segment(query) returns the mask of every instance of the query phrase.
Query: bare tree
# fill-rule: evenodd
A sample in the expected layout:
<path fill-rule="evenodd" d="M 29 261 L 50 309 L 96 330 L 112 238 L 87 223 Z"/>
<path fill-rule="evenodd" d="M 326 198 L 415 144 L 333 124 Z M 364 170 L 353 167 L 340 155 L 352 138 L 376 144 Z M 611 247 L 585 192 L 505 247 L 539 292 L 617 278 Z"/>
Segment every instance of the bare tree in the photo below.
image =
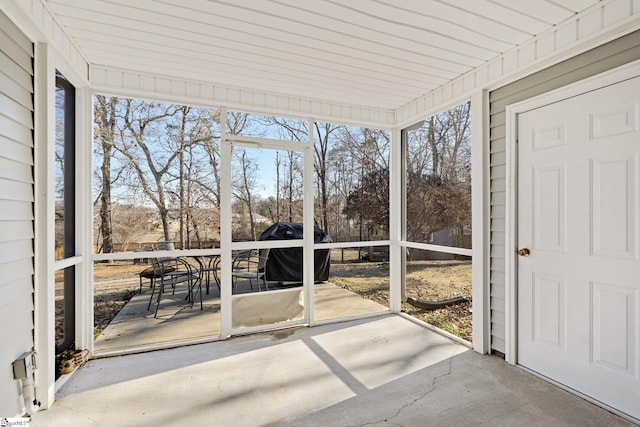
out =
<path fill-rule="evenodd" d="M 169 222 L 175 218 L 179 224 L 179 239 L 183 248 L 189 246 L 193 236 L 200 242 L 199 226 L 202 216 L 192 214 L 196 204 L 208 207 L 210 217 L 219 219 L 219 141 L 219 111 L 180 106 L 152 103 L 144 101 L 97 96 L 95 104 L 96 142 L 96 155 L 103 158 L 102 168 L 94 170 L 100 184 L 96 189 L 97 199 L 102 201 L 101 219 L 103 224 L 108 223 L 111 230 L 103 226 L 96 234 L 106 236 L 106 248 L 110 247 L 109 235 L 113 239 L 113 226 L 118 225 L 113 222 L 111 211 L 115 208 L 112 189 L 116 180 L 120 180 L 121 186 L 126 186 L 126 191 L 118 190 L 116 194 L 121 201 L 132 204 L 153 204 L 158 212 L 165 240 L 172 240 L 172 233 L 169 229 Z"/>
<path fill-rule="evenodd" d="M 162 224 L 165 241 L 172 240 L 169 231 L 167 197 L 164 179 L 180 151 L 169 148 L 166 136 L 166 120 L 173 117 L 178 113 L 179 107 L 172 105 L 157 104 L 125 99 L 122 119 L 126 130 L 126 137 L 114 146 L 128 159 L 130 167 L 136 172 L 140 184 L 145 194 L 158 210 Z M 156 129 L 157 125 L 161 129 Z"/>
<path fill-rule="evenodd" d="M 407 201 L 407 239 L 414 241 L 427 241 L 432 233 L 449 228 L 461 228 L 469 224 L 471 219 L 470 201 L 470 194 L 464 187 L 452 182 L 431 175 L 425 176 L 409 175 L 407 187 L 411 189 L 411 196 Z"/>
<path fill-rule="evenodd" d="M 113 224 L 113 242 L 118 245 L 121 251 L 125 251 L 129 250 L 129 245 L 138 239 L 143 236 L 153 222 L 153 216 L 149 208 L 122 204 L 114 204 L 112 214 L 114 219 Z"/>
<path fill-rule="evenodd" d="M 56 112 L 55 117 L 54 159 L 55 159 L 54 170 L 55 188 L 54 186 L 55 196 L 55 206 L 54 210 L 55 222 L 55 258 L 60 259 L 64 257 L 64 185 L 65 135 L 65 117 L 64 113 L 65 95 L 65 89 L 56 85 L 55 94 L 55 108 Z"/>
<path fill-rule="evenodd" d="M 95 128 L 94 135 L 99 146 L 102 163 L 100 169 L 101 186 L 100 187 L 100 230 L 102 237 L 102 253 L 111 253 L 113 250 L 113 235 L 111 215 L 112 205 L 111 189 L 113 184 L 111 174 L 111 162 L 113 155 L 114 141 L 116 133 L 116 109 L 119 101 L 117 97 L 107 97 L 103 95 L 96 95 L 94 103 L 94 118 Z"/>
<path fill-rule="evenodd" d="M 388 191 L 388 184 L 381 181 L 376 181 L 377 186 L 369 185 L 375 176 L 381 177 L 380 172 L 388 169 L 390 136 L 388 132 L 382 130 L 344 126 L 334 136 L 329 151 L 327 177 L 329 185 L 329 201 L 328 210 L 331 214 L 330 220 L 332 233 L 337 237 L 341 231 L 346 238 L 361 240 L 369 239 L 373 235 L 384 238 L 388 233 L 388 219 L 383 221 L 374 221 L 369 213 L 364 211 L 377 209 L 383 216 L 389 210 L 384 206 L 378 206 L 377 204 L 365 205 L 364 200 L 374 203 L 374 199 L 368 198 L 366 192 L 373 190 L 380 192 Z M 352 233 L 354 224 L 357 228 L 357 234 Z M 388 195 L 378 195 L 384 199 L 388 200 Z M 362 194 L 356 195 L 355 190 Z"/>
<path fill-rule="evenodd" d="M 298 212 L 297 202 L 302 193 L 302 163 L 300 154 L 290 150 L 285 153 L 286 162 L 282 163 L 279 151 L 276 155 L 276 160 L 278 164 L 284 166 L 285 184 L 280 187 L 280 169 L 277 170 L 276 209 L 278 221 L 281 217 L 286 217 L 289 222 L 295 221 L 297 217 L 301 217 L 301 212 Z M 271 116 L 263 118 L 262 125 L 269 127 L 275 127 L 284 140 L 299 141 L 306 141 L 308 138 L 308 129 L 306 121 L 288 119 L 280 117 Z M 282 202 L 285 198 L 286 203 Z"/>
<path fill-rule="evenodd" d="M 194 235 L 198 243 L 198 247 L 202 248 L 202 237 L 200 233 L 200 225 L 207 227 L 210 220 L 196 214 L 198 207 L 211 206 L 210 186 L 202 183 L 209 182 L 211 172 L 207 167 L 207 154 L 204 153 L 203 146 L 203 142 L 208 140 L 208 133 L 199 120 L 196 120 L 194 127 L 189 138 L 192 143 L 186 146 L 185 150 L 186 154 L 184 164 L 182 185 L 183 200 L 182 211 L 184 218 L 186 247 L 191 248 L 192 235 Z M 219 224 L 219 204 L 214 203 L 214 207 L 218 214 L 211 217 L 216 218 Z M 217 182 L 220 177 L 213 177 L 213 181 Z"/>
<path fill-rule="evenodd" d="M 470 115 L 469 104 L 465 103 L 427 119 L 422 127 L 410 132 L 408 136 L 408 145 L 405 159 L 407 183 L 407 238 L 416 241 L 427 241 L 432 233 L 443 229 L 456 227 L 460 229 L 470 225 L 471 218 L 470 205 L 470 148 Z"/>
<path fill-rule="evenodd" d="M 280 201 L 281 197 L 280 190 L 280 176 L 281 162 L 280 153 L 279 149 L 276 153 L 275 161 L 276 175 L 276 194 L 275 203 L 276 201 L 275 210 L 275 214 L 276 215 L 272 216 L 275 222 L 280 222 L 280 215 L 281 205 Z"/>
<path fill-rule="evenodd" d="M 367 128 L 357 128 L 345 126 L 341 128 L 339 138 L 340 144 L 351 157 L 355 163 L 357 163 L 364 174 L 372 173 L 377 170 L 387 169 L 389 161 L 390 133 L 383 130 Z"/>
<path fill-rule="evenodd" d="M 467 180 L 470 161 L 470 108 L 469 103 L 465 103 L 435 115 L 427 119 L 422 127 L 410 133 L 409 149 L 407 167 L 409 172 L 424 175 L 439 177 L 450 182 L 463 181 Z"/>
<path fill-rule="evenodd" d="M 211 168 L 211 172 L 208 177 L 213 182 L 210 184 L 204 181 L 198 181 L 199 186 L 207 190 L 204 197 L 208 197 L 207 193 L 213 196 L 208 198 L 218 209 L 220 205 L 220 141 L 219 126 L 220 114 L 219 110 L 206 110 L 201 117 L 203 124 L 202 128 L 208 132 L 207 137 L 203 139 L 202 147 L 206 155 L 207 160 Z"/>
<path fill-rule="evenodd" d="M 348 218 L 357 218 L 361 227 L 366 227 L 366 231 L 374 233 L 380 230 L 388 231 L 389 227 L 389 170 L 386 168 L 379 169 L 365 175 L 358 186 L 353 189 L 347 197 L 346 205 L 343 211 Z"/>
<path fill-rule="evenodd" d="M 246 149 L 233 147 L 232 154 L 233 170 L 235 174 L 232 178 L 232 191 L 233 195 L 241 204 L 235 208 L 241 212 L 243 219 L 245 213 L 249 218 L 249 238 L 253 240 L 257 240 L 256 231 L 254 197 L 253 193 L 257 184 L 257 178 L 256 174 L 258 169 L 257 164 L 248 155 Z M 226 118 L 227 128 L 227 132 L 232 135 L 240 135 L 249 130 L 251 124 L 250 117 L 247 113 L 235 112 L 228 112 Z"/>
<path fill-rule="evenodd" d="M 323 123 L 315 122 L 313 132 L 315 132 L 314 145 L 314 170 L 316 178 L 315 183 L 318 197 L 315 204 L 317 210 L 316 215 L 320 228 L 329 229 L 329 207 L 330 191 L 328 182 L 329 164 L 329 153 L 335 136 L 344 126 L 331 123 Z M 309 131 L 304 124 L 305 122 L 296 120 L 292 120 L 276 117 L 269 117 L 266 123 L 269 125 L 277 126 L 286 134 L 286 138 L 295 141 L 303 141 L 308 139 Z M 293 173 L 290 167 L 289 172 Z M 293 205 L 289 203 L 290 208 Z"/>
<path fill-rule="evenodd" d="M 247 113 L 235 112 L 228 112 L 226 118 L 227 128 L 227 132 L 232 135 L 239 135 L 243 133 L 248 127 L 249 123 L 249 116 Z"/>
<path fill-rule="evenodd" d="M 328 212 L 328 203 L 329 197 L 327 176 L 328 168 L 328 157 L 332 135 L 338 128 L 329 123 L 315 123 L 315 130 L 317 137 L 314 144 L 314 170 L 317 178 L 316 182 L 319 199 L 319 206 L 318 206 L 320 222 L 320 228 L 325 229 L 329 229 Z"/>
<path fill-rule="evenodd" d="M 331 216 L 330 220 L 331 228 L 327 230 L 332 234 L 337 241 L 344 240 L 351 240 L 352 226 L 352 222 L 343 213 L 346 206 L 347 198 L 357 183 L 356 177 L 358 166 L 350 156 L 346 147 L 340 146 L 332 150 L 330 156 L 330 166 L 328 176 L 331 194 L 329 205 Z"/>
<path fill-rule="evenodd" d="M 247 210 L 249 216 L 250 238 L 257 241 L 256 227 L 254 215 L 254 192 L 257 182 L 257 178 L 256 173 L 258 168 L 254 161 L 248 156 L 245 149 L 239 149 L 235 148 L 233 151 L 233 159 L 237 166 L 238 174 L 233 178 L 232 183 L 233 194 L 235 198 L 243 203 Z"/>
<path fill-rule="evenodd" d="M 190 249 L 193 235 L 198 233 L 198 225 L 197 220 L 192 214 L 195 199 L 203 194 L 207 189 L 209 181 L 205 167 L 210 157 L 206 149 L 206 143 L 210 142 L 212 133 L 209 127 L 208 112 L 198 108 L 185 106 L 180 106 L 176 111 L 175 117 L 165 125 L 168 148 L 176 152 L 177 158 L 175 164 L 168 169 L 165 181 L 165 189 L 172 197 L 171 202 L 172 206 L 177 205 L 178 235 L 181 248 Z"/>
<path fill-rule="evenodd" d="M 287 161 L 286 165 L 287 179 L 284 189 L 287 201 L 286 208 L 286 217 L 289 222 L 293 222 L 302 217 L 302 208 L 298 203 L 302 198 L 303 189 L 302 178 L 302 161 L 301 156 L 299 153 L 292 151 L 287 151 Z"/>

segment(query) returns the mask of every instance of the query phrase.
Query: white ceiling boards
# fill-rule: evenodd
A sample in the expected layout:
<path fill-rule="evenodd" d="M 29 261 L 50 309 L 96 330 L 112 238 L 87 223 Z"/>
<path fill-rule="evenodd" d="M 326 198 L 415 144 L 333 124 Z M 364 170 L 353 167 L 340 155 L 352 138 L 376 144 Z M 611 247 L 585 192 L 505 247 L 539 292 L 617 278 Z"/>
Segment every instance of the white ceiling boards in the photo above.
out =
<path fill-rule="evenodd" d="M 94 70 L 121 70 L 126 73 L 160 76 L 253 92 L 267 93 L 325 103 L 371 108 L 381 111 L 395 111 L 422 96 L 455 80 L 598 3 L 594 0 L 301 0 L 45 0 L 44 5 Z"/>

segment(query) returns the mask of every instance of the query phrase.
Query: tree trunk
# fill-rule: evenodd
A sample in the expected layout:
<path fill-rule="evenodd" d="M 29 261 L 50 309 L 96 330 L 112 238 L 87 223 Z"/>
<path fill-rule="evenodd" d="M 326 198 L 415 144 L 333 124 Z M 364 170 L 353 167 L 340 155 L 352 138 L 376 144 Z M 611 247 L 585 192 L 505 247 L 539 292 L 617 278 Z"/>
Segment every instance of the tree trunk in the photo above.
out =
<path fill-rule="evenodd" d="M 179 166 L 178 170 L 179 174 L 179 236 L 181 249 L 187 249 L 185 237 L 185 217 L 186 215 L 185 204 L 185 149 L 186 137 L 185 133 L 187 116 L 188 112 L 188 107 L 182 107 L 182 115 L 180 125 L 180 138 L 178 142 L 179 146 L 179 154 L 178 158 Z"/>
<path fill-rule="evenodd" d="M 95 120 L 97 127 L 96 134 L 101 143 L 102 153 L 102 158 L 101 173 L 102 177 L 101 184 L 100 228 L 102 236 L 102 253 L 113 253 L 112 209 L 111 183 L 111 162 L 116 124 L 115 119 L 115 112 L 118 101 L 115 97 L 107 98 L 101 95 L 96 96 L 95 113 Z"/>
<path fill-rule="evenodd" d="M 280 222 L 280 212 L 281 208 L 280 203 L 281 198 L 280 189 L 280 168 L 281 162 L 280 157 L 280 153 L 281 152 L 277 151 L 275 160 L 276 164 L 276 197 L 275 218 L 276 222 Z"/>
<path fill-rule="evenodd" d="M 294 177 L 294 164 L 293 153 L 289 152 L 289 166 L 288 189 L 288 221 L 293 223 L 293 199 Z"/>
<path fill-rule="evenodd" d="M 440 173 L 440 156 L 437 144 L 435 133 L 435 120 L 434 115 L 428 119 L 429 125 L 427 135 L 427 141 L 431 149 L 432 171 L 432 176 L 437 177 L 441 176 Z"/>

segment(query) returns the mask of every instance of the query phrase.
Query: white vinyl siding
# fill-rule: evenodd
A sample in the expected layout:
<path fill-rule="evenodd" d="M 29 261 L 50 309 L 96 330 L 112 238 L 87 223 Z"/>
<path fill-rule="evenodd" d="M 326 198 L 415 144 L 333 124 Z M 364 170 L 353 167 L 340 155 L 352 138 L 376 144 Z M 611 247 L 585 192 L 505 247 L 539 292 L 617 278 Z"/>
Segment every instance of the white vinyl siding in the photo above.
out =
<path fill-rule="evenodd" d="M 505 189 L 506 167 L 506 106 L 562 87 L 636 60 L 640 59 L 640 30 L 625 36 L 498 89 L 490 92 L 490 166 L 491 218 L 490 229 L 491 235 L 490 274 L 491 296 L 491 349 L 505 354 L 505 288 L 506 284 L 505 269 L 505 233 L 506 193 Z"/>
<path fill-rule="evenodd" d="M 1 327 L 0 368 L 0 416 L 19 416 L 20 409 L 17 383 L 12 376 L 11 363 L 22 353 L 33 349 L 33 292 L 34 254 L 33 250 L 34 228 L 33 199 L 33 45 L 5 15 L 0 12 L 0 296 L 0 323 Z"/>

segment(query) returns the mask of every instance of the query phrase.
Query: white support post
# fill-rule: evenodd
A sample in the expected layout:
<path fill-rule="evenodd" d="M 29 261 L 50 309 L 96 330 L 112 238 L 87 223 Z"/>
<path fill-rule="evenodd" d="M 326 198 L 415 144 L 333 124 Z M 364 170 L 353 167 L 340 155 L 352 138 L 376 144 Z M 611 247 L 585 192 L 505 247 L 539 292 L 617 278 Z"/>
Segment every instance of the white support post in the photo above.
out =
<path fill-rule="evenodd" d="M 227 141 L 226 120 L 226 109 L 222 108 L 220 112 L 221 173 L 220 182 L 220 225 L 221 273 L 221 307 L 220 334 L 221 338 L 226 338 L 231 335 L 232 327 L 232 206 L 231 177 L 232 157 L 232 145 Z"/>
<path fill-rule="evenodd" d="M 392 313 L 400 313 L 402 298 L 401 292 L 402 286 L 402 248 L 400 244 L 402 233 L 402 181 L 401 177 L 402 171 L 402 154 L 401 128 L 394 128 L 391 133 L 391 143 L 389 183 L 389 214 L 390 260 L 390 309 Z"/>
<path fill-rule="evenodd" d="M 35 118 L 34 135 L 34 180 L 35 204 L 34 273 L 34 344 L 40 363 L 35 375 L 36 389 L 36 398 L 41 404 L 41 409 L 47 409 L 53 404 L 55 397 L 55 306 L 54 256 L 55 252 L 54 187 L 55 179 L 53 166 L 55 145 L 53 139 L 55 132 L 55 70 L 51 62 L 51 52 L 47 43 L 35 44 L 34 73 L 34 114 Z"/>
<path fill-rule="evenodd" d="M 306 149 L 304 153 L 303 182 L 304 192 L 303 205 L 303 267 L 304 307 L 305 319 L 310 326 L 314 326 L 314 278 L 315 274 L 314 251 L 314 188 L 313 184 L 314 150 L 314 139 L 313 135 L 314 123 L 314 119 L 309 119 L 308 124 L 308 140 Z"/>
<path fill-rule="evenodd" d="M 93 354 L 93 264 L 92 260 L 93 250 L 92 244 L 93 239 L 92 180 L 86 177 L 93 177 L 92 168 L 92 147 L 93 141 L 92 122 L 92 98 L 91 91 L 87 88 L 76 88 L 76 173 L 76 254 L 82 257 L 82 262 L 76 267 L 75 308 L 76 306 L 75 326 L 76 334 L 75 339 L 76 347 L 82 349 L 89 349 Z"/>
<path fill-rule="evenodd" d="M 490 187 L 489 180 L 490 158 L 489 135 L 489 109 L 488 92 L 483 89 L 474 93 L 471 98 L 472 158 L 472 300 L 473 319 L 472 324 L 473 330 L 472 334 L 474 351 L 484 354 L 490 352 L 490 290 L 489 286 L 490 258 L 490 241 L 489 237 L 490 229 Z"/>

